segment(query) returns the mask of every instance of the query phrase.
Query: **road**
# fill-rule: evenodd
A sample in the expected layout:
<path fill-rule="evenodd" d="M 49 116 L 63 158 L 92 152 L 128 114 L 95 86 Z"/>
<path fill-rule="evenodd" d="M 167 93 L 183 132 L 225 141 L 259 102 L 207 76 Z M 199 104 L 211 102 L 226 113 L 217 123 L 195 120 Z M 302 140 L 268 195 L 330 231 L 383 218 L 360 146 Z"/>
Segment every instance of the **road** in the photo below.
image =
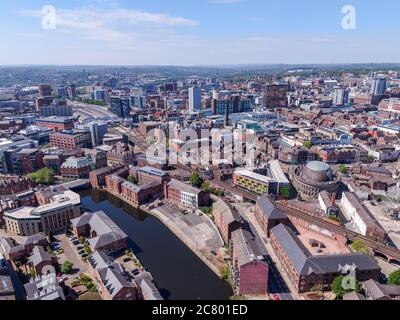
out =
<path fill-rule="evenodd" d="M 9 261 L 7 261 L 7 268 L 9 272 L 9 275 L 11 279 L 13 285 L 16 298 L 16 300 L 26 300 L 26 296 L 25 291 L 18 274 L 17 273 Z"/>
<path fill-rule="evenodd" d="M 255 224 L 249 216 L 250 212 L 249 208 L 254 205 L 248 204 L 236 204 L 235 206 L 241 216 L 248 224 L 249 231 L 254 235 L 255 241 L 260 249 L 262 249 L 263 254 L 266 259 L 269 266 L 269 280 L 268 285 L 270 294 L 277 294 L 280 300 L 294 300 L 293 296 L 285 281 L 280 273 L 271 257 L 271 255 L 263 238 L 260 234 L 258 229 Z"/>
<path fill-rule="evenodd" d="M 78 278 L 80 273 L 87 274 L 89 267 L 87 263 L 83 262 L 78 253 L 76 249 L 67 237 L 66 235 L 62 234 L 55 237 L 59 240 L 64 253 L 58 256 L 60 265 L 65 261 L 69 261 L 73 263 L 74 269 L 70 276 L 69 276 L 67 281 L 67 285 L 70 285 L 72 281 Z"/>

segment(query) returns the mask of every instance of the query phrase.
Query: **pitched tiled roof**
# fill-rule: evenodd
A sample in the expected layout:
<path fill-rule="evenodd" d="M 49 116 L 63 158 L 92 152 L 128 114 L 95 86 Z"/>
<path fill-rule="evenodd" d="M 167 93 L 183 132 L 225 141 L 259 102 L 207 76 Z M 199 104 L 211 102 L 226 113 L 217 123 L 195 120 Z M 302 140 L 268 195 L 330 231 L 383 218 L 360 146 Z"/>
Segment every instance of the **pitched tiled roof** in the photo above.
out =
<path fill-rule="evenodd" d="M 267 196 L 263 196 L 257 199 L 257 204 L 261 209 L 264 215 L 270 219 L 285 219 L 286 217 L 282 211 L 276 207 L 272 200 L 268 197 Z"/>

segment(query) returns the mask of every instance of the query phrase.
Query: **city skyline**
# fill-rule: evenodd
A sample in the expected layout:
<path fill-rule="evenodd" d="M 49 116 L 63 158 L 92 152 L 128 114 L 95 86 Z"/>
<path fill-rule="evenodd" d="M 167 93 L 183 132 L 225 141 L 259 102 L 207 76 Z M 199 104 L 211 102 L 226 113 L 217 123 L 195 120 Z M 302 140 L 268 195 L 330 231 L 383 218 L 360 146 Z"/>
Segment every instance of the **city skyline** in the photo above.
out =
<path fill-rule="evenodd" d="M 391 0 L 382 1 L 382 5 L 392 9 L 383 16 L 377 15 L 376 4 L 357 1 L 348 2 L 336 0 L 327 4 L 312 0 L 300 4 L 288 1 L 228 0 L 169 1 L 114 1 L 94 0 L 81 2 L 75 1 L 56 1 L 52 3 L 37 0 L 3 4 L 1 36 L 7 40 L 7 49 L 0 54 L 0 65 L 177 65 L 186 66 L 203 65 L 256 64 L 330 64 L 353 63 L 397 63 L 400 46 L 393 40 L 398 24 L 395 13 L 400 4 Z M 42 27 L 42 7 L 52 5 L 56 11 L 55 29 Z M 355 10 L 354 29 L 344 29 L 342 23 L 347 11 L 341 10 L 350 4 Z"/>

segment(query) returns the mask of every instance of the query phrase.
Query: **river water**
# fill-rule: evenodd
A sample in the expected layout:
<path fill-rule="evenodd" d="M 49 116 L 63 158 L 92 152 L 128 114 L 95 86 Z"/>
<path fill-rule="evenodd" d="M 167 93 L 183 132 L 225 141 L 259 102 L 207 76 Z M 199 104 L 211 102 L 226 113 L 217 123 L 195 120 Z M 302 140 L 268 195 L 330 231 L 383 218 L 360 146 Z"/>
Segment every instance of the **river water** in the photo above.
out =
<path fill-rule="evenodd" d="M 94 189 L 79 192 L 83 207 L 92 212 L 103 210 L 129 237 L 128 244 L 144 266 L 152 275 L 164 298 L 170 300 L 227 300 L 232 293 L 229 285 L 223 281 L 213 272 L 183 243 L 159 220 L 129 205 L 107 192 Z"/>

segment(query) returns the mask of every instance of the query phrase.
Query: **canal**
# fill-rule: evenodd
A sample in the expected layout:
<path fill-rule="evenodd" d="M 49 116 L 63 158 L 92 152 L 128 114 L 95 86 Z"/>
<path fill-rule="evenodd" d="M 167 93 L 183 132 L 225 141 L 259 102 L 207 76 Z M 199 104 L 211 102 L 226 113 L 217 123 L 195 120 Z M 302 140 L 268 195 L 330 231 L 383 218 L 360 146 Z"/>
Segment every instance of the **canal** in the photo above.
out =
<path fill-rule="evenodd" d="M 161 222 L 154 217 L 134 208 L 107 192 L 94 189 L 79 191 L 84 209 L 93 212 L 103 210 L 129 237 L 128 244 L 145 267 L 152 275 L 164 298 L 170 300 L 228 300 L 232 292 L 229 285 L 223 281 L 213 272 Z"/>

